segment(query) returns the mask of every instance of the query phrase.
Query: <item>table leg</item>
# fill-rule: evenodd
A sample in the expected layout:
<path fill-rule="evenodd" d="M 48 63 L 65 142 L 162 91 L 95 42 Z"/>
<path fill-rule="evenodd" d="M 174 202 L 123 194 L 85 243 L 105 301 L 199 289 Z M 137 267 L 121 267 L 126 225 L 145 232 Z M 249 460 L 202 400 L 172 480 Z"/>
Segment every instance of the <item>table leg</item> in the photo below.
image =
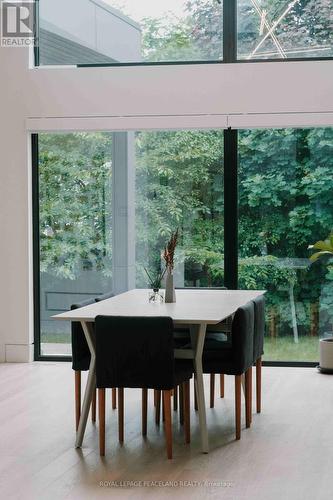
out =
<path fill-rule="evenodd" d="M 94 336 L 93 323 L 81 321 L 81 323 L 88 345 L 91 354 L 91 358 L 87 382 L 85 390 L 84 397 L 80 419 L 76 439 L 75 447 L 79 448 L 81 447 L 85 431 L 88 417 L 93 395 L 96 388 L 96 376 L 95 367 L 96 363 L 95 342 Z"/>
<path fill-rule="evenodd" d="M 191 342 L 194 353 L 195 384 L 197 395 L 198 409 L 201 440 L 203 453 L 208 453 L 209 449 L 208 438 L 208 434 L 206 420 L 206 414 L 205 401 L 203 377 L 202 360 L 202 356 L 206 331 L 206 324 L 192 325 L 190 330 L 191 334 Z"/>

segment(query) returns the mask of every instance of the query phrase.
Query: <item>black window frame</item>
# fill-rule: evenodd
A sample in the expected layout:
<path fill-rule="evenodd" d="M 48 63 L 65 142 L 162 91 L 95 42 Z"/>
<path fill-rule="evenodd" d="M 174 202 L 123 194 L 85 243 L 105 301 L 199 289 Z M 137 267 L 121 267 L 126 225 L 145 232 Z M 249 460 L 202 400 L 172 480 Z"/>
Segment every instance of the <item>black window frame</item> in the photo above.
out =
<path fill-rule="evenodd" d="M 223 5 L 223 60 L 164 61 L 148 62 L 123 62 L 105 63 L 83 64 L 77 64 L 76 68 L 99 67 L 126 67 L 137 66 L 141 67 L 148 66 L 187 65 L 218 64 L 246 64 L 272 62 L 300 62 L 323 61 L 328 61 L 333 60 L 333 57 L 299 57 L 283 59 L 279 58 L 255 59 L 239 59 L 237 52 L 238 33 L 237 24 L 237 16 L 238 0 L 223 0 L 221 5 Z M 39 47 L 39 0 L 35 0 L 35 35 L 34 62 L 36 67 L 40 66 Z"/>
<path fill-rule="evenodd" d="M 225 252 L 224 259 L 224 268 L 225 278 L 224 283 L 227 288 L 234 289 L 238 289 L 238 258 L 239 254 L 238 241 L 238 149 L 239 145 L 238 130 L 230 128 L 224 130 L 224 243 Z M 57 355 L 53 356 L 49 355 L 41 355 L 40 307 L 40 242 L 39 213 L 39 161 L 38 134 L 31 134 L 32 160 L 32 195 L 33 211 L 32 215 L 33 219 L 32 223 L 33 231 L 33 279 L 34 321 L 34 357 L 35 361 L 62 361 L 66 362 L 71 361 L 72 357 Z M 295 361 L 263 361 L 263 366 L 294 367 L 314 367 L 318 365 L 318 362 Z"/>

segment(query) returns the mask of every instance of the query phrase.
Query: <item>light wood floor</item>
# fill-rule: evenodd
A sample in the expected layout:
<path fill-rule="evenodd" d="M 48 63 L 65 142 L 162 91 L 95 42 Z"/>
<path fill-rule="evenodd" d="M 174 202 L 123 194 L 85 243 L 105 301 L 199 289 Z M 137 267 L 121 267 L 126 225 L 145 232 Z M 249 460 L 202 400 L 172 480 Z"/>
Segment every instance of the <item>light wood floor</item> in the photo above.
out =
<path fill-rule="evenodd" d="M 51 499 L 148 498 L 196 498 L 276 500 L 324 500 L 332 498 L 333 482 L 333 377 L 317 373 L 315 369 L 277 368 L 263 368 L 263 410 L 261 415 L 254 415 L 251 429 L 243 429 L 241 441 L 234 441 L 234 383 L 231 377 L 226 377 L 226 396 L 224 400 L 217 398 L 214 410 L 207 409 L 211 451 L 208 455 L 202 455 L 200 449 L 197 414 L 191 410 L 192 441 L 190 446 L 184 445 L 182 430 L 174 414 L 174 458 L 170 462 L 166 458 L 162 429 L 156 428 L 153 419 L 151 393 L 147 440 L 143 440 L 140 434 L 141 428 L 140 390 L 125 390 L 125 444 L 121 448 L 117 442 L 117 412 L 110 410 L 110 396 L 108 400 L 107 451 L 105 459 L 100 458 L 98 452 L 98 429 L 89 422 L 83 450 L 74 450 L 73 373 L 68 363 L 34 363 L 30 364 L 0 364 L 0 499 Z M 131 485 L 129 481 L 168 481 L 163 487 L 153 483 L 149 486 Z M 202 484 L 180 485 L 181 481 L 212 481 L 216 484 Z M 112 481 L 118 486 L 107 486 L 107 481 Z M 178 486 L 171 486 L 171 481 L 178 481 Z M 232 484 L 223 488 L 222 481 Z"/>

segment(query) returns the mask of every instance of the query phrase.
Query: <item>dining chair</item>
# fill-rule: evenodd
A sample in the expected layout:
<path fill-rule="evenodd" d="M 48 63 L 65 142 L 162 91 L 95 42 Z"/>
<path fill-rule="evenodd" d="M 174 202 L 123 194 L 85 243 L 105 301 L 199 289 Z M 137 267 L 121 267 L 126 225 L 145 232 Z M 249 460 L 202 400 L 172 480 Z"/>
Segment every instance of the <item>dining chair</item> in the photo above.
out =
<path fill-rule="evenodd" d="M 217 337 L 213 338 L 206 338 L 203 353 L 203 372 L 210 374 L 222 373 L 235 376 L 235 409 L 236 439 L 240 439 L 241 435 L 241 391 L 242 375 L 245 374 L 245 391 L 246 413 L 246 427 L 250 427 L 251 422 L 252 380 L 253 348 L 254 330 L 254 303 L 251 301 L 245 305 L 238 308 L 233 318 L 231 329 L 231 340 L 228 344 Z"/>
<path fill-rule="evenodd" d="M 89 370 L 90 361 L 91 357 L 89 348 L 80 322 L 71 322 L 71 335 L 72 357 L 72 368 L 75 374 L 75 414 L 76 430 L 78 429 L 81 412 L 81 372 Z M 94 297 L 71 305 L 71 310 L 73 310 L 93 304 L 95 301 Z M 96 392 L 95 390 L 92 402 L 92 421 L 96 422 Z"/>
<path fill-rule="evenodd" d="M 171 394 L 174 387 L 185 382 L 187 389 L 187 395 L 185 399 L 187 416 L 185 434 L 185 441 L 189 442 L 190 438 L 189 421 L 189 381 L 192 376 L 193 370 L 192 360 L 180 360 L 174 358 L 173 333 L 173 323 L 171 317 L 143 317 L 97 316 L 95 321 L 96 331 L 96 379 L 98 391 L 100 456 L 105 456 L 105 388 L 118 388 L 118 423 L 119 441 L 123 443 L 124 435 L 124 388 L 142 388 L 142 434 L 147 435 L 147 397 L 148 389 L 162 390 L 164 409 L 164 422 L 167 452 L 167 458 L 172 459 L 172 435 Z"/>
<path fill-rule="evenodd" d="M 265 297 L 262 295 L 253 300 L 254 308 L 254 326 L 253 349 L 253 363 L 256 367 L 256 409 L 257 413 L 261 413 L 261 384 L 262 362 L 262 356 L 264 353 L 264 349 L 265 317 Z M 214 394 L 215 390 L 214 383 L 215 374 L 210 374 L 210 407 L 214 408 Z M 223 377 L 223 387 L 224 385 L 224 374 L 220 374 L 220 378 Z M 228 347 L 228 344 L 219 344 L 222 346 Z M 222 394 L 222 382 L 221 385 L 221 398 Z M 218 340 L 222 341 L 225 339 L 221 338 Z M 224 389 L 223 394 L 224 396 Z"/>
<path fill-rule="evenodd" d="M 95 301 L 96 303 L 113 297 L 116 295 L 112 292 L 106 292 L 106 293 L 99 295 L 96 298 L 95 296 Z M 112 408 L 114 411 L 117 407 L 117 390 L 118 389 L 114 388 L 112 390 Z"/>
<path fill-rule="evenodd" d="M 207 325 L 206 338 L 214 338 L 218 337 L 220 341 L 224 341 L 226 342 L 230 341 L 231 326 L 232 322 L 232 316 L 215 325 Z M 174 338 L 175 348 L 180 348 L 185 344 L 190 343 L 190 333 L 188 329 L 179 327 L 174 330 Z M 215 374 L 210 374 L 210 407 L 214 408 L 215 382 Z M 180 287 L 176 289 L 196 290 L 200 293 L 200 290 L 227 290 L 227 287 Z M 224 398 L 224 374 L 220 374 L 220 397 Z M 195 410 L 198 410 L 197 406 L 196 393 L 194 388 L 194 402 Z M 180 409 L 182 410 L 182 398 L 180 396 Z M 180 421 L 182 424 L 182 412 L 180 410 Z M 177 405 L 175 401 L 174 405 L 174 409 L 177 409 Z M 177 392 L 175 392 L 175 397 L 177 397 Z"/>
<path fill-rule="evenodd" d="M 95 302 L 99 302 L 113 297 L 116 295 L 112 292 L 108 292 L 103 294 L 102 294 L 95 297 Z"/>

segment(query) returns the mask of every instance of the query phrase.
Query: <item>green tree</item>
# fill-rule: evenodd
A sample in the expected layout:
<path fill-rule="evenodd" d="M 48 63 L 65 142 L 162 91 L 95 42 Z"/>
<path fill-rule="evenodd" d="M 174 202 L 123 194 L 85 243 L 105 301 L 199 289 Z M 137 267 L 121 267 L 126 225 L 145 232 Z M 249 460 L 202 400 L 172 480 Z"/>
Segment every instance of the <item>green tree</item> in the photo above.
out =
<path fill-rule="evenodd" d="M 39 134 L 39 161 L 40 221 L 40 261 L 41 271 L 51 272 L 60 277 L 74 279 L 82 268 L 92 268 L 101 270 L 107 275 L 111 274 L 110 205 L 108 201 L 111 179 L 111 135 L 99 133 L 79 133 L 77 134 Z"/>

